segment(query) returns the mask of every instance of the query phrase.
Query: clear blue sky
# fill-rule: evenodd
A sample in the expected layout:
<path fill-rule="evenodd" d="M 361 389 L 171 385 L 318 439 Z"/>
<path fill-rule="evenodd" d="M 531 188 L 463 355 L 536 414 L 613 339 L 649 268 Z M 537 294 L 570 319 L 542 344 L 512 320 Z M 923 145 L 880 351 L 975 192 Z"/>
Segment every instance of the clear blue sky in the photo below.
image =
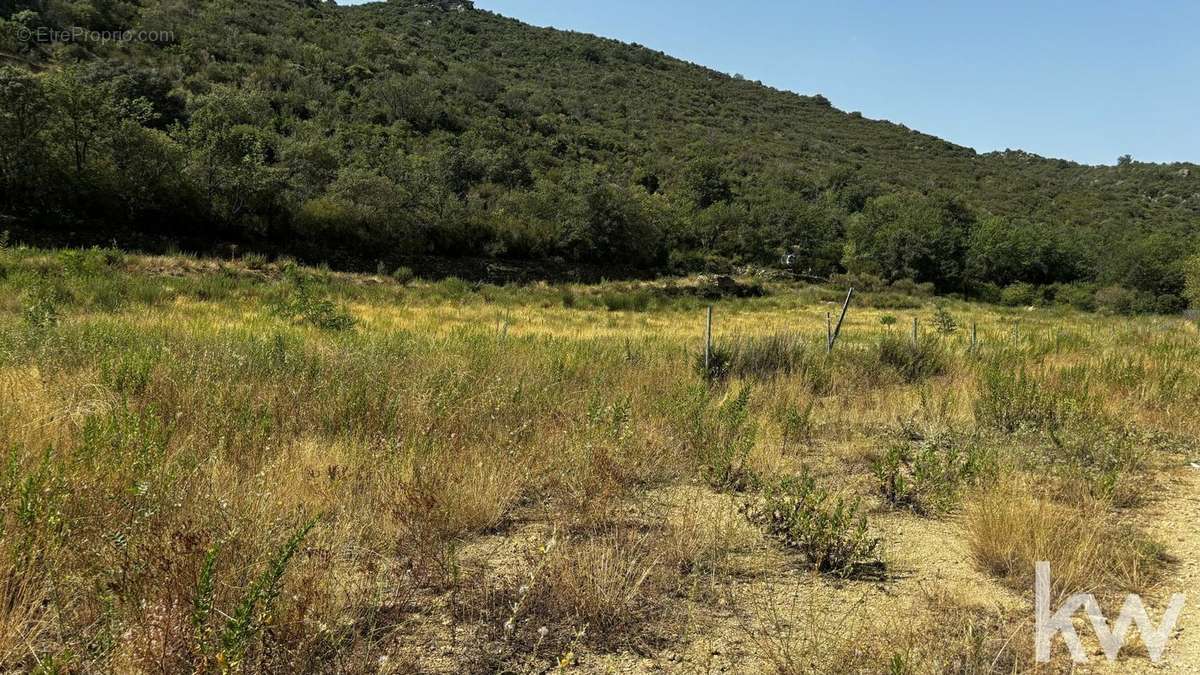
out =
<path fill-rule="evenodd" d="M 1110 1 L 1106 0 L 1049 0 L 874 2 L 859 0 L 828 2 L 773 0 L 476 0 L 476 6 L 537 25 L 575 30 L 642 44 L 712 68 L 804 94 L 824 93 L 839 109 L 897 122 L 982 151 L 1011 148 L 1093 164 L 1110 164 L 1127 152 L 1140 161 L 1200 161 L 1200 2 L 1193 0 Z"/>

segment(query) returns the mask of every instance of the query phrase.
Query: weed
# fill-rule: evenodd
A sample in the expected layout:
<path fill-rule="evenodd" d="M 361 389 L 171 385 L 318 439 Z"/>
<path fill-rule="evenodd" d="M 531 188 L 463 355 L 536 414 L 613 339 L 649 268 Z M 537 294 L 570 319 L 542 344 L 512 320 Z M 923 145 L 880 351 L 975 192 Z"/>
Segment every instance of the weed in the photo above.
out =
<path fill-rule="evenodd" d="M 355 320 L 347 310 L 337 305 L 327 297 L 323 297 L 315 290 L 313 282 L 298 278 L 293 281 L 283 298 L 274 303 L 272 310 L 275 315 L 299 323 L 305 323 L 324 330 L 335 331 L 346 331 L 354 328 Z"/>
<path fill-rule="evenodd" d="M 948 310 L 945 305 L 938 305 L 935 310 L 932 322 L 936 332 L 940 335 L 946 336 L 953 335 L 959 328 L 958 323 L 954 316 Z"/>
<path fill-rule="evenodd" d="M 746 462 L 755 443 L 756 427 L 750 417 L 749 407 L 751 391 L 750 386 L 744 386 L 734 395 L 727 398 L 715 411 L 710 422 L 706 396 L 700 399 L 700 405 L 695 412 L 698 418 L 693 429 L 692 446 L 697 458 L 702 476 L 714 488 L 726 490 L 741 490 L 753 485 L 757 479 Z"/>
<path fill-rule="evenodd" d="M 985 472 L 990 463 L 990 457 L 979 446 L 973 445 L 966 439 L 948 433 L 914 442 L 900 440 L 891 444 L 873 467 L 883 498 L 892 505 L 911 509 L 924 515 L 936 515 L 953 509 L 964 486 Z"/>
<path fill-rule="evenodd" d="M 1012 369 L 997 364 L 986 366 L 981 378 L 981 390 L 975 404 L 975 418 L 980 426 L 1010 433 L 1026 429 L 1051 429 L 1056 427 L 1059 420 L 1058 401 L 1045 385 L 1029 374 L 1024 368 Z"/>
<path fill-rule="evenodd" d="M 412 282 L 415 278 L 415 273 L 410 267 L 400 266 L 393 271 L 391 275 L 393 280 L 402 285 L 406 285 Z"/>
<path fill-rule="evenodd" d="M 760 503 L 747 502 L 745 509 L 747 517 L 784 545 L 801 553 L 810 569 L 838 577 L 845 578 L 882 573 L 883 564 L 880 558 L 881 541 L 871 535 L 859 501 L 831 495 L 828 491 L 818 486 L 814 478 L 806 473 L 798 476 L 785 478 L 769 488 Z"/>
<path fill-rule="evenodd" d="M 880 364 L 893 370 L 907 383 L 915 383 L 944 373 L 947 368 L 947 357 L 939 341 L 931 337 L 921 337 L 915 344 L 909 339 L 888 331 L 880 337 L 876 347 L 876 357 Z"/>
<path fill-rule="evenodd" d="M 223 670 L 241 670 L 246 651 L 250 643 L 273 619 L 274 604 L 280 592 L 280 584 L 289 564 L 304 540 L 315 526 L 317 521 L 313 519 L 299 529 L 276 552 L 260 575 L 254 581 L 227 620 L 218 640 L 219 649 L 214 658 Z M 195 612 L 199 609 L 205 609 L 205 620 L 211 611 L 211 587 L 212 565 L 209 558 L 215 558 L 216 553 L 214 548 L 206 556 L 206 561 L 197 584 L 197 596 L 193 604 L 193 622 L 197 617 Z M 205 654 L 214 648 L 203 642 L 200 651 Z M 196 631 L 201 634 L 206 633 L 201 626 Z M 207 599 L 199 594 L 208 594 Z"/>

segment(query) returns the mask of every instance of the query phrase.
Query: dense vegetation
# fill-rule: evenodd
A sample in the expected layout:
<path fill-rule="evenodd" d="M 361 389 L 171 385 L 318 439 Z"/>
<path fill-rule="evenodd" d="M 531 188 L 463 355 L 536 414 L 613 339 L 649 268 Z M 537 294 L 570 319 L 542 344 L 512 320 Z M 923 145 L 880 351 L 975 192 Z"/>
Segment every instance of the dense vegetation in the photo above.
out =
<path fill-rule="evenodd" d="M 1122 311 L 1174 311 L 1184 307 L 1185 257 L 1197 249 L 1200 173 L 1194 165 L 1153 165 L 1122 158 L 1115 167 L 1091 167 L 1014 151 L 984 155 L 898 125 L 840 111 L 822 96 L 800 96 L 688 64 L 641 46 L 525 25 L 452 0 L 403 0 L 346 8 L 311 0 L 0 0 L 0 86 L 0 227 L 27 241 L 94 242 L 215 251 L 229 244 L 343 266 L 393 267 L 418 255 L 506 258 L 679 272 L 775 262 L 793 252 L 798 270 L 820 275 L 846 271 L 875 284 L 906 280 L 1017 305 L 1051 301 Z M 46 39 L 45 28 L 144 31 L 130 40 Z"/>

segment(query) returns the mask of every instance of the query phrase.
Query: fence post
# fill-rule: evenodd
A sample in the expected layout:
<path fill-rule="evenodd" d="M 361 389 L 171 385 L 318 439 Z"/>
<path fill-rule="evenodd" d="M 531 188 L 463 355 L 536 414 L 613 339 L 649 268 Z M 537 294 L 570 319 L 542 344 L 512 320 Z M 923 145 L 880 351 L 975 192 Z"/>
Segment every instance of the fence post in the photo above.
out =
<path fill-rule="evenodd" d="M 840 316 L 835 328 L 831 332 L 829 340 L 829 351 L 831 352 L 836 341 L 840 335 L 840 331 L 847 314 L 850 303 L 854 292 L 854 288 L 850 288 L 845 299 Z M 827 312 L 827 321 L 829 316 Z"/>
<path fill-rule="evenodd" d="M 831 312 L 826 312 L 826 342 L 827 354 L 832 351 L 833 334 L 832 325 Z"/>
<path fill-rule="evenodd" d="M 711 372 L 711 359 L 712 337 L 713 306 L 709 305 L 707 309 L 705 339 L 705 347 L 704 358 L 705 372 L 707 377 Z"/>
<path fill-rule="evenodd" d="M 974 353 L 977 351 L 978 339 L 977 322 L 972 322 L 971 347 L 971 352 Z"/>
<path fill-rule="evenodd" d="M 914 347 L 918 344 L 918 318 L 914 316 L 912 324 L 912 343 Z"/>

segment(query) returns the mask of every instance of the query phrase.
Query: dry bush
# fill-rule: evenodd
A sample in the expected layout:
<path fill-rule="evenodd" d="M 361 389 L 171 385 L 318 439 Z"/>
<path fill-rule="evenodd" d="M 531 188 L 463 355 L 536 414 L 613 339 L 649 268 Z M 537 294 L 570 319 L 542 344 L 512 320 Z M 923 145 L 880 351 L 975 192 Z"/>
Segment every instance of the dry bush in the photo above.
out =
<path fill-rule="evenodd" d="M 965 522 L 966 533 L 973 554 L 980 567 L 1022 592 L 1032 587 L 1036 562 L 1051 562 L 1053 592 L 1060 597 L 1077 592 L 1139 590 L 1151 583 L 1163 566 L 1160 548 L 1129 526 L 1117 525 L 1101 503 L 1064 504 L 1041 497 L 1021 476 L 1008 475 L 975 497 L 968 505 Z"/>
<path fill-rule="evenodd" d="M 821 586 L 802 583 L 788 589 L 772 589 L 740 626 L 755 655 L 761 662 L 764 670 L 782 675 L 875 675 L 883 672 L 892 675 L 1002 675 L 1028 672 L 1032 664 L 1027 663 L 1033 652 L 1031 624 L 1012 620 L 1003 610 L 972 605 L 946 595 L 924 596 L 911 599 L 858 597 L 849 599 Z"/>
<path fill-rule="evenodd" d="M 670 509 L 666 516 L 666 526 L 662 541 L 664 560 L 676 566 L 683 573 L 716 578 L 753 571 L 753 562 L 741 559 L 739 555 L 751 552 L 763 544 L 762 535 L 746 520 L 733 500 L 698 489 L 686 489 L 678 497 L 680 503 Z"/>
<path fill-rule="evenodd" d="M 45 601 L 49 590 L 37 576 L 21 573 L 13 561 L 7 559 L 7 551 L 0 552 L 0 671 L 16 671 L 31 667 L 30 657 L 35 657 L 42 645 L 44 636 L 49 632 L 51 618 L 45 614 Z"/>
<path fill-rule="evenodd" d="M 627 528 L 614 528 L 597 536 L 558 539 L 555 535 L 522 561 L 520 574 L 499 576 L 478 575 L 467 584 L 466 597 L 456 609 L 461 620 L 483 623 L 492 642 L 490 649 L 492 665 L 568 653 L 578 643 L 599 651 L 640 650 L 660 641 L 652 627 L 666 609 L 669 595 L 680 588 L 679 572 L 669 562 L 658 535 Z"/>

